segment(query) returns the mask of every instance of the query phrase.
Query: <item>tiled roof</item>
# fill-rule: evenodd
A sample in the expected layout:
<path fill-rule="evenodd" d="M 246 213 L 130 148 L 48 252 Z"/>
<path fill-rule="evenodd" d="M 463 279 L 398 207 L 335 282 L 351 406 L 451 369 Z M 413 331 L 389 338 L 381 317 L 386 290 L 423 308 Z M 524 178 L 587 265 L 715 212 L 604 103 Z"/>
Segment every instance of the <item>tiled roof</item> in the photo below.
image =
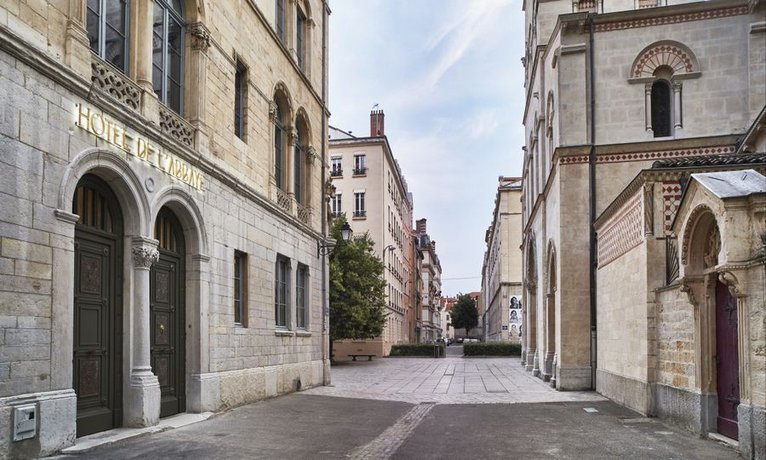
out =
<path fill-rule="evenodd" d="M 766 164 L 766 153 L 748 153 L 746 154 L 714 155 L 708 155 L 677 159 L 668 159 L 655 161 L 652 165 L 652 169 L 673 168 L 715 166 L 753 164 Z"/>

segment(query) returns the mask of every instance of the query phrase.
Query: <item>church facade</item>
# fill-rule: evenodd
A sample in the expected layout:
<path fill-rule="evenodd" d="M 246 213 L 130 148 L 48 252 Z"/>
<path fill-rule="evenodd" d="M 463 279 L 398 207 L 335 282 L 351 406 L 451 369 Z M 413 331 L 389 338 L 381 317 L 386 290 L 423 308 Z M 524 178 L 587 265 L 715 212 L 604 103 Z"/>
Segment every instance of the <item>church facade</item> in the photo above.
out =
<path fill-rule="evenodd" d="M 766 4 L 758 1 L 651 1 L 527 1 L 524 5 L 527 26 L 525 63 L 527 101 L 524 117 L 526 132 L 523 196 L 524 307 L 523 362 L 528 370 L 561 390 L 592 388 L 643 413 L 668 417 L 702 433 L 719 433 L 739 440 L 740 449 L 748 456 L 764 455 L 763 387 L 757 382 L 763 365 L 763 285 L 757 285 L 764 261 L 758 258 L 763 221 L 757 189 L 739 183 L 733 196 L 712 193 L 708 174 L 745 170 L 754 184 L 763 172 L 763 145 L 758 141 L 766 102 Z M 714 304 L 701 300 L 713 294 L 716 276 L 739 264 L 749 267 L 732 275 L 750 288 L 748 295 L 727 275 L 720 275 L 742 317 L 749 317 L 750 337 L 741 327 L 734 339 L 744 360 L 730 372 L 740 377 L 733 414 L 734 433 L 718 421 L 714 402 L 730 396 L 714 383 L 711 346 Z M 729 256 L 722 253 L 712 266 L 700 265 L 692 255 L 702 250 L 704 236 L 689 236 L 712 231 L 715 214 L 722 248 L 739 248 Z M 726 231 L 718 213 L 733 202 L 749 230 Z M 664 271 L 677 237 L 681 273 L 669 284 Z M 709 197 L 711 213 L 683 211 L 701 196 Z M 679 314 L 693 323 L 704 310 L 704 325 L 678 327 Z M 696 303 L 670 292 L 695 292 Z M 679 311 L 670 315 L 669 301 Z"/>

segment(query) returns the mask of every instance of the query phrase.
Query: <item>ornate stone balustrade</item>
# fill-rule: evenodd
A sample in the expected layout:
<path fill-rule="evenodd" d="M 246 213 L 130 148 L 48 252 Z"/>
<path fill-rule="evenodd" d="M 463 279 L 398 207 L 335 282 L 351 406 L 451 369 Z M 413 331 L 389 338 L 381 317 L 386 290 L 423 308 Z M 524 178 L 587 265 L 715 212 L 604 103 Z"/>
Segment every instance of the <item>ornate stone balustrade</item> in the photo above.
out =
<path fill-rule="evenodd" d="M 297 216 L 299 220 L 308 225 L 312 224 L 311 223 L 311 215 L 312 213 L 311 208 L 304 206 L 297 202 Z"/>
<path fill-rule="evenodd" d="M 195 128 L 189 123 L 164 105 L 160 104 L 160 126 L 163 131 L 190 148 L 194 146 L 194 136 Z"/>
<path fill-rule="evenodd" d="M 276 189 L 277 195 L 277 203 L 279 207 L 283 209 L 289 213 L 292 213 L 292 200 L 288 193 L 278 188 Z"/>
<path fill-rule="evenodd" d="M 120 102 L 134 110 L 138 111 L 140 106 L 141 94 L 141 88 L 121 72 L 111 65 L 94 54 L 92 54 L 91 64 L 93 85 Z"/>

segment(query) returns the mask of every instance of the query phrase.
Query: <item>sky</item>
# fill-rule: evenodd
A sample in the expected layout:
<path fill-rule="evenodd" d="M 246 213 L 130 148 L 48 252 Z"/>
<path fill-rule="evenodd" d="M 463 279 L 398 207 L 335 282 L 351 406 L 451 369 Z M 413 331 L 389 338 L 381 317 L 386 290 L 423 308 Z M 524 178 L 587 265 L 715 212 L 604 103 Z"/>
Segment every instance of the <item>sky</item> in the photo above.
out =
<path fill-rule="evenodd" d="M 499 176 L 521 176 L 524 135 L 522 121 L 524 98 L 522 57 L 524 53 L 523 13 L 520 0 L 330 0 L 329 65 L 329 91 L 330 125 L 362 137 L 369 136 L 369 113 L 375 104 L 385 112 L 385 133 L 414 198 L 414 219 L 427 218 L 429 237 L 437 242 L 437 252 L 442 268 L 442 295 L 452 295 L 480 290 L 483 257 L 486 250 L 485 233 L 491 223 Z"/>

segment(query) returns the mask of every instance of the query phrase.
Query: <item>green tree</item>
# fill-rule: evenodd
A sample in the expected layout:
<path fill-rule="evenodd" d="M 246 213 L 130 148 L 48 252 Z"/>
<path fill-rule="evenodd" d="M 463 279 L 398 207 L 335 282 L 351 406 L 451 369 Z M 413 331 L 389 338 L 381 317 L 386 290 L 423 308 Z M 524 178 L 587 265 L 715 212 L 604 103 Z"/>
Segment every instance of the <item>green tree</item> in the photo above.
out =
<path fill-rule="evenodd" d="M 467 336 L 469 331 L 478 325 L 478 312 L 474 300 L 467 294 L 459 294 L 458 299 L 451 313 L 451 319 L 453 327 L 457 329 L 465 328 Z"/>
<path fill-rule="evenodd" d="M 386 285 L 383 275 L 384 271 L 384 263 L 373 253 L 374 243 L 368 234 L 345 242 L 341 236 L 341 228 L 346 221 L 344 217 L 334 218 L 331 235 L 336 241 L 336 245 L 329 258 L 330 282 L 329 292 L 330 314 L 330 341 L 332 350 L 332 340 L 353 339 L 358 340 L 375 338 L 382 334 L 387 315 L 385 311 L 386 301 L 385 295 Z"/>

